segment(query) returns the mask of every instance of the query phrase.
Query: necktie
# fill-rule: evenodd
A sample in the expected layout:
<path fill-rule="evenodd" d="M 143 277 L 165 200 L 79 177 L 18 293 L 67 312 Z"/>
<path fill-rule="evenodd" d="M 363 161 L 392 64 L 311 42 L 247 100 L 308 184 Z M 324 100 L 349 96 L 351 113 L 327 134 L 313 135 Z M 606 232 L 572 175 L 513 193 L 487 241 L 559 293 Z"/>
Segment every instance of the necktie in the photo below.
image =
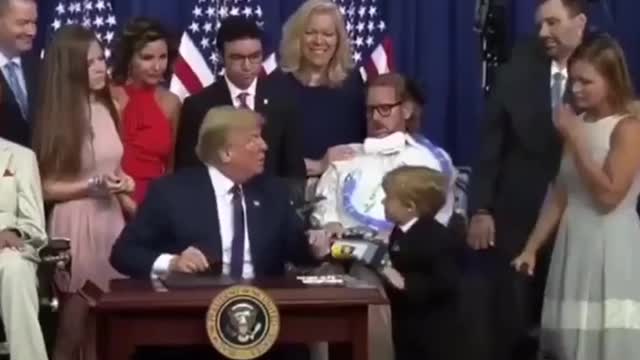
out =
<path fill-rule="evenodd" d="M 27 95 L 25 91 L 22 87 L 19 80 L 18 74 L 21 69 L 20 65 L 13 61 L 9 61 L 5 66 L 6 73 L 7 77 L 7 81 L 21 110 L 22 114 L 25 119 L 27 118 L 26 114 L 28 109 L 27 99 Z"/>
<path fill-rule="evenodd" d="M 246 92 L 243 92 L 236 96 L 239 102 L 239 108 L 248 109 L 249 109 L 248 102 L 248 98 L 250 94 Z"/>
<path fill-rule="evenodd" d="M 563 81 L 565 80 L 565 76 L 560 72 L 555 72 L 552 77 L 551 94 L 551 101 L 552 109 L 554 109 L 563 102 Z"/>
<path fill-rule="evenodd" d="M 233 231 L 231 255 L 230 274 L 232 277 L 241 278 L 242 276 L 244 260 L 244 246 L 245 236 L 244 213 L 242 203 L 242 189 L 237 184 L 231 190 L 232 196 L 232 213 Z"/>

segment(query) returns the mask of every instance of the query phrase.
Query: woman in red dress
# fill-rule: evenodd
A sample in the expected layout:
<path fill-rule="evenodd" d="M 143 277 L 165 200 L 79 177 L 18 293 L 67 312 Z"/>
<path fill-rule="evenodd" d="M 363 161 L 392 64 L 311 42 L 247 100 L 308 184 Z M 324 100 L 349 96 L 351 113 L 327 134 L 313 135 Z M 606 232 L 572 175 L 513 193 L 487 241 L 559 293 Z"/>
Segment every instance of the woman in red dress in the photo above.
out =
<path fill-rule="evenodd" d="M 113 78 L 116 85 L 112 89 L 113 95 L 122 112 L 122 124 L 121 129 L 124 152 L 122 163 L 122 169 L 134 179 L 135 185 L 134 201 L 124 205 L 128 213 L 134 213 L 137 205 L 142 202 L 151 181 L 167 173 L 172 171 L 174 141 L 181 104 L 179 98 L 162 86 L 168 75 L 170 66 L 177 55 L 176 47 L 169 34 L 160 23 L 144 18 L 134 18 L 124 28 L 115 49 L 114 57 Z"/>

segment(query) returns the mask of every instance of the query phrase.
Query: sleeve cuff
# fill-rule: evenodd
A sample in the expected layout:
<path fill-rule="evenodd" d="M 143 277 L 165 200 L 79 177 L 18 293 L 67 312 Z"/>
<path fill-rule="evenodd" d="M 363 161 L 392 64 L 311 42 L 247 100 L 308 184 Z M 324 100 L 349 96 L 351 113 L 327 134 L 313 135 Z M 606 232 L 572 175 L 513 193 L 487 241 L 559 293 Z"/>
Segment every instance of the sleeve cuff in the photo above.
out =
<path fill-rule="evenodd" d="M 171 260 L 175 257 L 175 255 L 169 254 L 162 254 L 155 260 L 152 266 L 152 270 L 150 275 L 151 279 L 156 279 L 160 277 L 169 273 L 169 268 Z"/>

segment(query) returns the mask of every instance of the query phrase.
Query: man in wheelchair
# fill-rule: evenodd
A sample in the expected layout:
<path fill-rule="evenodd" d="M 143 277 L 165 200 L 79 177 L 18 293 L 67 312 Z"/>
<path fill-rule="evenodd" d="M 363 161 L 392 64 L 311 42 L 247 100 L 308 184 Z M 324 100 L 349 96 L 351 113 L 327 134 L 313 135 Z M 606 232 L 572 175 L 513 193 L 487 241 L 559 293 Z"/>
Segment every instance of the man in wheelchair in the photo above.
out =
<path fill-rule="evenodd" d="M 39 252 L 47 243 L 40 178 L 36 158 L 32 151 L 24 147 L 0 138 L 0 314 L 2 318 L 12 360 L 46 360 L 47 356 L 44 339 L 38 319 L 39 301 L 37 286 L 37 268 L 40 260 Z"/>
<path fill-rule="evenodd" d="M 382 201 L 385 195 L 381 185 L 385 174 L 393 169 L 403 165 L 425 166 L 441 172 L 449 179 L 450 188 L 445 205 L 437 215 L 435 219 L 447 226 L 453 213 L 454 203 L 454 186 L 456 171 L 448 154 L 425 138 L 417 134 L 420 113 L 416 109 L 416 100 L 409 87 L 407 81 L 402 75 L 390 73 L 378 76 L 367 85 L 366 107 L 368 136 L 362 144 L 350 144 L 354 156 L 350 159 L 333 162 L 319 180 L 315 194 L 320 199 L 311 215 L 311 226 L 322 228 L 332 236 L 339 237 L 352 233 L 354 228 L 366 239 L 368 233 L 373 233 L 384 241 L 394 225 L 386 220 Z M 374 360 L 392 358 L 391 329 L 389 308 L 385 306 L 370 307 L 370 352 Z M 382 286 L 379 278 L 375 272 L 360 262 L 354 262 L 348 267 L 349 275 Z M 337 271 L 345 270 L 338 267 Z"/>

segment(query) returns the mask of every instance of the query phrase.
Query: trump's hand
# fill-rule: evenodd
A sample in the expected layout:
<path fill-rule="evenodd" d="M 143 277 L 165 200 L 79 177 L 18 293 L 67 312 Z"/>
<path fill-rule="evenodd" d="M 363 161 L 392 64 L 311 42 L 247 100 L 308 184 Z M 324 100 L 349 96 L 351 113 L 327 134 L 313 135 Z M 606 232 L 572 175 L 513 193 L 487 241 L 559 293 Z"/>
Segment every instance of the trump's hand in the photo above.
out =
<path fill-rule="evenodd" d="M 190 247 L 185 250 L 179 255 L 172 258 L 170 262 L 169 269 L 170 272 L 195 273 L 207 271 L 210 265 L 205 256 L 200 250 L 194 247 Z"/>

